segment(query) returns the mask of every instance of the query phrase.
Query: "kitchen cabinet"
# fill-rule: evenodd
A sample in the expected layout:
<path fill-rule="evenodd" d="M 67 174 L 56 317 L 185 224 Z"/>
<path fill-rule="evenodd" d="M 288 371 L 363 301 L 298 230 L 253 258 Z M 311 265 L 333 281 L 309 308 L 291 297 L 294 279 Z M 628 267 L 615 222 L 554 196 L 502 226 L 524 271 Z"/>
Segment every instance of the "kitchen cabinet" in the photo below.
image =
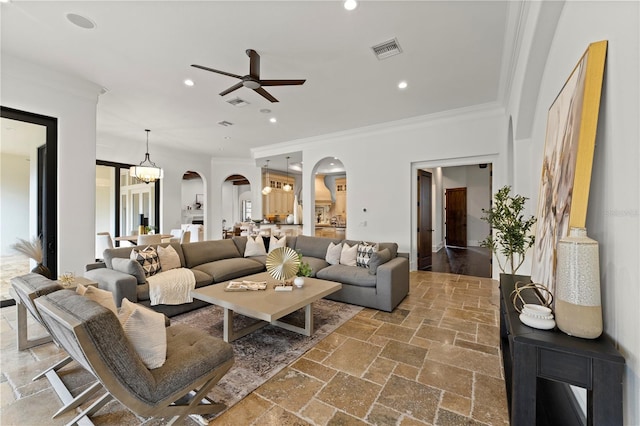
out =
<path fill-rule="evenodd" d="M 333 215 L 341 215 L 346 221 L 346 195 L 347 193 L 346 178 L 340 178 L 336 180 L 336 199 L 335 204 L 333 210 Z"/>
<path fill-rule="evenodd" d="M 289 214 L 293 214 L 294 191 L 285 191 L 282 189 L 287 182 L 293 187 L 295 180 L 293 177 L 289 177 L 273 173 L 269 173 L 269 186 L 271 186 L 272 190 L 269 194 L 263 196 L 263 216 L 285 216 Z M 265 176 L 263 179 L 263 186 L 267 186 L 267 180 Z"/>

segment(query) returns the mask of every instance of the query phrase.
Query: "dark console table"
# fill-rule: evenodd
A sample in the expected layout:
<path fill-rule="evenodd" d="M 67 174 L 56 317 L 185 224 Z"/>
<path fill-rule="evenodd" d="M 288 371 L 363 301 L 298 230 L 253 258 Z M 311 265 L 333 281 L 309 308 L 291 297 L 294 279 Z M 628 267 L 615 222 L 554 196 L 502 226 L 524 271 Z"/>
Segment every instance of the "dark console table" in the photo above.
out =
<path fill-rule="evenodd" d="M 583 339 L 569 336 L 557 329 L 545 331 L 532 328 L 521 323 L 510 296 L 516 281 L 530 282 L 529 277 L 502 274 L 500 279 L 501 295 L 501 308 L 500 329 L 505 378 L 511 425 L 515 426 L 532 425 L 579 425 L 585 423 L 589 425 L 623 425 L 622 396 L 622 378 L 625 360 L 609 341 L 603 336 L 597 339 Z M 587 389 L 587 419 L 575 404 L 575 399 L 569 389 L 569 384 Z M 538 303 L 534 294 L 522 295 L 527 303 Z"/>

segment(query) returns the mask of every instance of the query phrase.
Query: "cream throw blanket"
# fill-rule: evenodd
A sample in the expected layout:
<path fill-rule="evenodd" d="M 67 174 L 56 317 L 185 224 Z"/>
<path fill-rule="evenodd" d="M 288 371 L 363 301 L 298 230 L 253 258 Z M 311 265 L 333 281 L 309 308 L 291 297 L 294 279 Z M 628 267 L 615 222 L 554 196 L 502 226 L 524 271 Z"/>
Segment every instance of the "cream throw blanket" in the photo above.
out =
<path fill-rule="evenodd" d="M 175 305 L 192 302 L 191 290 L 195 289 L 196 280 L 192 271 L 186 268 L 177 268 L 172 270 L 163 271 L 147 278 L 149 285 L 149 291 L 150 303 L 152 306 L 160 304 Z"/>

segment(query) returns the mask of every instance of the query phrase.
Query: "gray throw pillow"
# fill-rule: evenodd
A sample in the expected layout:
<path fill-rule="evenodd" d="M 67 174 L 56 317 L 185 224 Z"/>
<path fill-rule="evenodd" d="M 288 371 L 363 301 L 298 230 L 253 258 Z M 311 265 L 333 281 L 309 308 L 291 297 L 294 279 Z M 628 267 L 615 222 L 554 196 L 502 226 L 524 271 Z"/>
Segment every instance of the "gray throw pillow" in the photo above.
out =
<path fill-rule="evenodd" d="M 391 260 L 391 254 L 390 249 L 386 248 L 373 253 L 372 254 L 368 266 L 369 270 L 369 274 L 376 275 L 378 267 L 383 264 Z"/>
<path fill-rule="evenodd" d="M 112 258 L 112 265 L 114 270 L 128 274 L 136 277 L 138 284 L 144 284 L 146 281 L 144 270 L 140 264 L 140 263 L 135 260 L 122 258 Z"/>

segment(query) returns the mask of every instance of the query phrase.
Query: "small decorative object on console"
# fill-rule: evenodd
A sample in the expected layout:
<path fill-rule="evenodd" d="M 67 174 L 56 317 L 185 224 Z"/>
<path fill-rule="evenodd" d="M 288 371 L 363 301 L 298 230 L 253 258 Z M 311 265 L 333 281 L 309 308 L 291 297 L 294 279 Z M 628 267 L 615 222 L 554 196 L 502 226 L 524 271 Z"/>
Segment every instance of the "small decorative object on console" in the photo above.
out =
<path fill-rule="evenodd" d="M 544 306 L 532 304 L 524 304 L 522 312 L 519 317 L 520 321 L 526 325 L 534 328 L 546 330 L 553 329 L 556 323 L 555 322 L 550 308 Z"/>

